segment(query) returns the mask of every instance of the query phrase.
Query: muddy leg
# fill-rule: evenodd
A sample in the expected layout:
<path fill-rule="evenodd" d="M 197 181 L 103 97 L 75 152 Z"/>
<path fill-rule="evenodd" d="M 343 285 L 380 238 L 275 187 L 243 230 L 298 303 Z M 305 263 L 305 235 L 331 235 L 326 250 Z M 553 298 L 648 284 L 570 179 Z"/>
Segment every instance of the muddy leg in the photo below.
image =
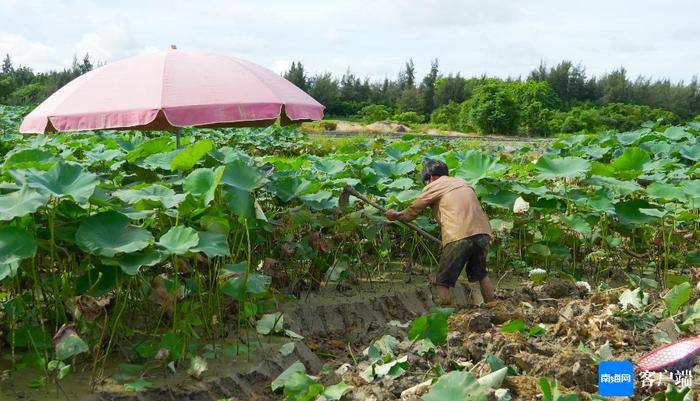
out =
<path fill-rule="evenodd" d="M 490 277 L 486 276 L 479 281 L 480 289 L 482 297 L 485 303 L 491 302 L 495 299 L 494 292 L 489 278 Z"/>
<path fill-rule="evenodd" d="M 436 285 L 436 298 L 437 303 L 441 306 L 450 305 L 451 301 L 450 289 L 451 288 L 438 285 Z"/>

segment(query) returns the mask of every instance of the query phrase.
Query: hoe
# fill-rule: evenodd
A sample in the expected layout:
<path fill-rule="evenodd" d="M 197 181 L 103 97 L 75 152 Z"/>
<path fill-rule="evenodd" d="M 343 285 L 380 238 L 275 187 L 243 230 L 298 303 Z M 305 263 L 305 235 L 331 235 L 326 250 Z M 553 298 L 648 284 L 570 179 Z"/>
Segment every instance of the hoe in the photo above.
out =
<path fill-rule="evenodd" d="M 388 210 L 360 193 L 350 185 L 346 185 L 343 190 L 339 198 L 339 208 L 344 209 L 348 208 L 350 195 L 352 195 L 357 198 L 383 212 Z M 414 224 L 405 222 L 400 223 L 414 230 L 429 240 L 441 246 L 441 241 L 437 238 Z"/>

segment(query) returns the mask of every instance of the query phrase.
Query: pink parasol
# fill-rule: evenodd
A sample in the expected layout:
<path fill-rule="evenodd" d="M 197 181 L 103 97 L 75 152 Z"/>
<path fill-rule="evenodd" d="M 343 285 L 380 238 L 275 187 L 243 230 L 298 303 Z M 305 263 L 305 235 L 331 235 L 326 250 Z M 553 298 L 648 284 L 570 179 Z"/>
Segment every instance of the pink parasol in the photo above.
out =
<path fill-rule="evenodd" d="M 202 127 L 269 126 L 280 118 L 282 124 L 322 119 L 324 106 L 282 77 L 263 67 L 244 60 L 217 54 L 169 50 L 162 52 L 133 57 L 109 64 L 78 77 L 50 96 L 25 118 L 20 127 L 21 133 L 38 133 L 106 129 L 160 130 L 178 131 L 185 126 Z"/>

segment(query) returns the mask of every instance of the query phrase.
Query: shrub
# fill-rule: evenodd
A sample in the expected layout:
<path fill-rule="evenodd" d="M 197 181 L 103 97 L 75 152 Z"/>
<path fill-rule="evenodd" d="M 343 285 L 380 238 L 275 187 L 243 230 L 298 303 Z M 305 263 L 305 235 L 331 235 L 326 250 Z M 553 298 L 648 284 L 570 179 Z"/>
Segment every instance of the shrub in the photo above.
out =
<path fill-rule="evenodd" d="M 321 121 L 320 120 L 319 125 L 323 130 L 330 131 L 335 131 L 337 127 L 337 122 L 333 121 Z"/>
<path fill-rule="evenodd" d="M 362 108 L 359 114 L 366 123 L 370 123 L 378 121 L 387 120 L 391 115 L 391 111 L 387 106 L 380 104 L 372 104 Z"/>
<path fill-rule="evenodd" d="M 475 127 L 479 132 L 490 134 L 498 133 L 503 134 L 513 134 L 517 132 L 519 126 L 520 110 L 518 105 L 511 90 L 508 90 L 507 84 L 501 82 L 493 81 L 477 87 L 474 91 L 473 96 L 470 100 L 469 114 L 469 123 Z"/>
<path fill-rule="evenodd" d="M 459 125 L 459 116 L 461 109 L 460 104 L 452 102 L 449 102 L 448 104 L 441 106 L 437 108 L 431 113 L 430 118 L 430 122 L 435 125 L 439 125 L 444 126 L 448 129 L 453 130 L 457 130 Z"/>
<path fill-rule="evenodd" d="M 423 115 L 410 111 L 412 112 L 406 112 L 393 115 L 393 119 L 399 122 L 406 124 L 418 124 L 424 122 L 425 118 Z"/>

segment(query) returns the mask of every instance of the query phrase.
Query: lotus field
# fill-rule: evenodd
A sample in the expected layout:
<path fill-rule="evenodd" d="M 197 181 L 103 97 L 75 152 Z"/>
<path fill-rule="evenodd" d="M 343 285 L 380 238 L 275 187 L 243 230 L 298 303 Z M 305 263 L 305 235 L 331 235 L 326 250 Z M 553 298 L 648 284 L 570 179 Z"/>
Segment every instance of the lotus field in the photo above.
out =
<path fill-rule="evenodd" d="M 70 369 L 88 371 L 97 379 L 115 355 L 139 364 L 156 359 L 165 364 L 190 359 L 232 337 L 244 345 L 254 337 L 277 330 L 279 304 L 332 282 L 347 285 L 376 280 L 399 264 L 408 270 L 435 269 L 439 250 L 416 233 L 386 221 L 379 212 L 356 201 L 348 210 L 338 210 L 338 195 L 348 183 L 388 207 L 399 209 L 408 205 L 422 189 L 418 172 L 425 157 L 445 160 L 453 174 L 473 183 L 495 231 L 488 264 L 494 283 L 503 274 L 521 274 L 536 281 L 552 277 L 585 282 L 594 290 L 604 290 L 615 283 L 660 290 L 675 287 L 680 296 L 670 314 L 682 328 L 693 324 L 700 314 L 688 304 L 692 267 L 700 264 L 698 215 L 700 203 L 700 124 L 676 126 L 649 123 L 633 131 L 568 136 L 552 142 L 501 146 L 407 136 L 402 139 L 360 138 L 322 145 L 293 128 L 241 129 L 200 129 L 187 131 L 179 150 L 172 135 L 164 132 L 96 132 L 22 136 L 16 128 L 26 110 L 6 107 L 0 110 L 0 353 L 16 368 L 36 365 L 47 379 L 64 377 Z M 436 235 L 440 232 L 426 213 L 415 223 Z M 625 307 L 628 317 L 638 312 Z"/>

